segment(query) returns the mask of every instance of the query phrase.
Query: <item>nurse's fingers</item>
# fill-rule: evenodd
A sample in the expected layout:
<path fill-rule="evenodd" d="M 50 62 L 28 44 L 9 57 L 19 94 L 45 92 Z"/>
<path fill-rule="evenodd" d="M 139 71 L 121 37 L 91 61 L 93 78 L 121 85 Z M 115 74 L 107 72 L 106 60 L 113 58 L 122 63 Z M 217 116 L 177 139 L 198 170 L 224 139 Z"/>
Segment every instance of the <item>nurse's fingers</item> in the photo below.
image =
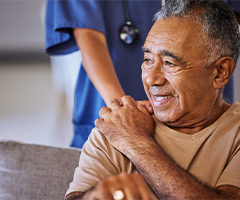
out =
<path fill-rule="evenodd" d="M 129 105 L 136 106 L 134 100 L 131 96 L 123 96 L 121 99 L 123 103 L 123 107 L 125 105 Z"/>

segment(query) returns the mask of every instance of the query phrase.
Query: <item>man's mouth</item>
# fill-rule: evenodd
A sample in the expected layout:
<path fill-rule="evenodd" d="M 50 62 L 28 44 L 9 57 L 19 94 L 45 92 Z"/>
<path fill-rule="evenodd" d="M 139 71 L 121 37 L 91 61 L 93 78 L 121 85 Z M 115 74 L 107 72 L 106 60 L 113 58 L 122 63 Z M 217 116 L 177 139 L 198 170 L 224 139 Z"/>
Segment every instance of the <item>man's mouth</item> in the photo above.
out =
<path fill-rule="evenodd" d="M 153 105 L 159 107 L 157 106 L 161 106 L 169 102 L 174 96 L 172 95 L 164 95 L 166 96 L 162 95 L 161 96 L 159 95 L 152 95 L 152 97 Z"/>
<path fill-rule="evenodd" d="M 174 96 L 169 96 L 171 95 L 167 96 L 156 96 L 155 99 L 156 101 L 160 101 L 164 99 L 168 99 Z"/>

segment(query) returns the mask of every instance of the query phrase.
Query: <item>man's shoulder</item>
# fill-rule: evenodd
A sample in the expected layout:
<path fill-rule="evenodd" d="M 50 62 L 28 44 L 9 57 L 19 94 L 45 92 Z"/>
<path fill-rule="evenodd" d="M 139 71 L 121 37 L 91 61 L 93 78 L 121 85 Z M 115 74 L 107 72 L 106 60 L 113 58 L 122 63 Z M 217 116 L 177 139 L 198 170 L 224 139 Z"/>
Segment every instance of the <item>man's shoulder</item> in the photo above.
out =
<path fill-rule="evenodd" d="M 108 142 L 105 136 L 104 137 L 104 133 L 98 128 L 97 127 L 93 128 L 89 136 L 88 140 L 92 140 L 96 143 L 108 143 Z"/>
<path fill-rule="evenodd" d="M 231 123 L 236 123 L 240 122 L 240 102 L 236 102 L 238 101 L 234 102 L 231 106 L 222 116 L 223 119 L 229 121 Z"/>
<path fill-rule="evenodd" d="M 87 149 L 87 151 L 96 151 L 93 149 L 98 149 L 98 151 L 103 153 L 104 154 L 108 157 L 110 156 L 108 155 L 116 155 L 113 157 L 118 157 L 123 155 L 111 145 L 108 141 L 104 134 L 100 129 L 95 127 L 96 128 L 93 128 L 90 134 L 88 139 L 84 145 L 83 151 Z"/>
<path fill-rule="evenodd" d="M 240 114 L 240 102 L 237 101 L 235 102 L 231 105 L 231 107 L 234 111 L 236 113 Z"/>

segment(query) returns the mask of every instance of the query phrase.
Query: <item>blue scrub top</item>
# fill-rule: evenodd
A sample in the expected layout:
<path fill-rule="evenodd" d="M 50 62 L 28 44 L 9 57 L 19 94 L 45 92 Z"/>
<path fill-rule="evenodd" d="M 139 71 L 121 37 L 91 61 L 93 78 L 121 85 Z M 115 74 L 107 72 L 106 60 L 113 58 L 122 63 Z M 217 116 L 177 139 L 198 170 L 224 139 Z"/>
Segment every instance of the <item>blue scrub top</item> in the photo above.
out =
<path fill-rule="evenodd" d="M 125 22 L 125 18 L 123 6 L 121 0 L 104 1 L 96 0 L 69 0 L 65 1 L 57 0 L 47 2 L 46 25 L 46 49 L 47 53 L 56 55 L 67 54 L 72 52 L 78 50 L 72 29 L 76 27 L 93 29 L 101 32 L 106 35 L 109 50 L 117 75 L 125 93 L 132 96 L 134 99 L 139 100 L 147 99 L 143 86 L 141 78 L 141 66 L 143 59 L 143 53 L 141 48 L 150 29 L 154 23 L 153 18 L 154 14 L 161 8 L 161 1 L 151 0 L 127 1 L 128 11 L 131 22 L 139 29 L 139 37 L 133 44 L 129 45 L 125 44 L 120 40 L 119 33 L 119 29 Z M 94 126 L 95 119 L 99 117 L 99 111 L 105 104 L 103 100 L 91 82 L 83 67 L 81 65 L 75 91 L 75 101 L 73 117 L 74 129 L 74 138 L 71 146 L 77 147 L 81 148 Z"/>
<path fill-rule="evenodd" d="M 131 95 L 136 100 L 140 100 L 147 99 L 142 83 L 141 76 L 141 66 L 143 59 L 143 53 L 141 48 L 145 41 L 147 35 L 153 23 L 153 16 L 161 7 L 161 0 L 127 0 L 129 16 L 131 21 L 139 30 L 139 37 L 133 44 L 127 45 L 122 42 L 119 37 L 119 29 L 125 22 L 124 10 L 121 0 L 65 0 L 48 0 L 46 12 L 46 52 L 50 55 L 61 55 L 70 53 L 79 50 L 73 35 L 73 28 L 89 28 L 101 32 L 106 35 L 109 51 L 118 77 L 121 85 L 127 95 Z M 82 148 L 90 133 L 94 125 L 95 118 L 99 118 L 99 111 L 105 104 L 100 95 L 91 82 L 83 67 L 81 65 L 75 91 L 75 100 L 73 116 L 74 132 L 74 137 L 71 146 Z M 231 103 L 233 99 L 233 80 L 231 79 L 224 92 L 228 97 Z"/>

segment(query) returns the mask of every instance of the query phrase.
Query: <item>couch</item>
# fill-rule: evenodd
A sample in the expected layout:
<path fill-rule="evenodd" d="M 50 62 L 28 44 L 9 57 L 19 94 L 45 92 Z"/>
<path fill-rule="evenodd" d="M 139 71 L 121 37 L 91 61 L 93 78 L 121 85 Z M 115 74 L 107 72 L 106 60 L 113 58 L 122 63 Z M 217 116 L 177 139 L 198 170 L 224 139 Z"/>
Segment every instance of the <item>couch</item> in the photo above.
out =
<path fill-rule="evenodd" d="M 75 168 L 78 166 L 79 158 L 81 151 L 80 149 L 72 148 L 61 148 L 41 145 L 20 143 L 13 141 L 0 141 L 0 200 L 59 200 L 63 199 L 71 181 L 72 181 Z"/>

